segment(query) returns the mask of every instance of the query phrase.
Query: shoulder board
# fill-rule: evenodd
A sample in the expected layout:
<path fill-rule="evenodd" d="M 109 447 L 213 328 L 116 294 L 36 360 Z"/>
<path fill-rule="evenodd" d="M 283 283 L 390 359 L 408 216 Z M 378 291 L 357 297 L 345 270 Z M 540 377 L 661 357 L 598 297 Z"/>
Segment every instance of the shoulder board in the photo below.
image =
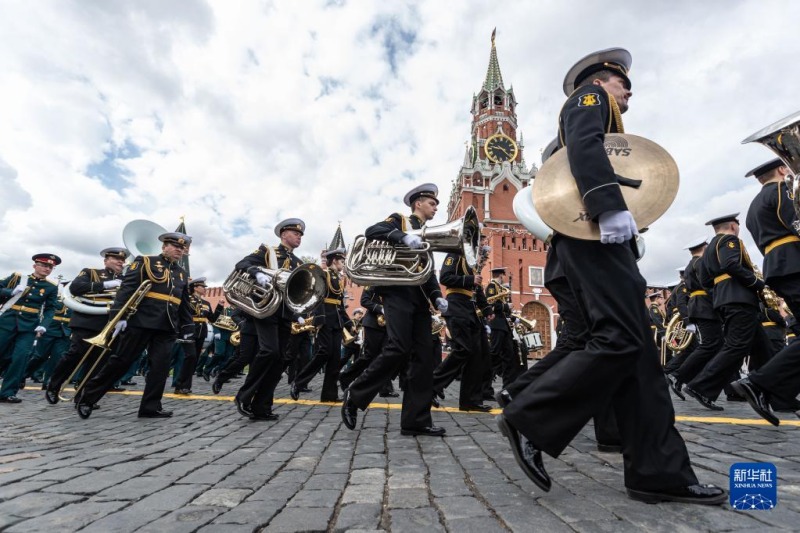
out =
<path fill-rule="evenodd" d="M 46 281 L 53 285 L 57 287 L 58 286 L 58 282 L 52 280 L 48 278 L 45 278 Z"/>

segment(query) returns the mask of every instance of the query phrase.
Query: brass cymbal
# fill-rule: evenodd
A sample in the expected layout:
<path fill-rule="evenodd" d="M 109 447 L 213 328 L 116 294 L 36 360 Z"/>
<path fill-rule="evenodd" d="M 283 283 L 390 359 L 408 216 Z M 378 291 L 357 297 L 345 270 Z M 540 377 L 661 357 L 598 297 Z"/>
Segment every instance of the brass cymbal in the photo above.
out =
<path fill-rule="evenodd" d="M 665 213 L 675 199 L 679 185 L 679 173 L 676 162 L 661 146 L 645 138 L 630 134 L 606 134 L 604 143 L 612 166 L 617 175 L 633 180 L 641 180 L 640 187 L 621 186 L 624 199 L 640 231 L 648 227 Z M 559 233 L 575 238 L 586 240 L 600 240 L 599 225 L 590 220 L 570 168 L 567 156 L 567 148 L 562 148 L 545 162 L 533 181 L 532 193 L 536 210 L 545 223 Z"/>

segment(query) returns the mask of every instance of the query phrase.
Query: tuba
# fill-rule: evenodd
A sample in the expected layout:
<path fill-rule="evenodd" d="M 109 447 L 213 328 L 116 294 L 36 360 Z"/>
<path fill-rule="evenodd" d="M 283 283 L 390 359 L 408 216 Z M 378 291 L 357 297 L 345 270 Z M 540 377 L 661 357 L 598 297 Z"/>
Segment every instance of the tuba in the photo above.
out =
<path fill-rule="evenodd" d="M 369 239 L 362 235 L 357 237 L 346 260 L 346 269 L 349 278 L 358 285 L 385 286 L 389 285 L 416 286 L 424 284 L 433 273 L 434 263 L 432 252 L 457 252 L 463 254 L 468 265 L 473 268 L 477 263 L 480 234 L 480 226 L 476 210 L 470 205 L 462 218 L 439 226 L 427 227 L 405 233 L 419 236 L 423 241 L 423 247 L 419 249 L 412 249 L 404 245 Z"/>
<path fill-rule="evenodd" d="M 72 295 L 69 289 L 69 283 L 63 287 L 62 294 L 63 304 L 74 311 L 90 315 L 101 315 L 108 314 L 116 293 L 116 289 L 97 293 L 92 293 L 79 296 Z"/>
<path fill-rule="evenodd" d="M 791 172 L 786 178 L 786 185 L 789 190 L 795 212 L 798 219 L 793 222 L 793 228 L 796 233 L 800 233 L 800 176 L 797 175 L 800 171 L 800 111 L 772 124 L 743 140 L 742 144 L 753 142 L 759 142 L 771 150 L 784 162 Z"/>
<path fill-rule="evenodd" d="M 666 331 L 664 337 L 664 341 L 666 348 L 673 352 L 680 352 L 686 349 L 693 340 L 694 334 L 686 329 L 682 318 L 679 313 L 675 312 L 666 327 Z"/>
<path fill-rule="evenodd" d="M 256 318 L 261 319 L 273 315 L 283 303 L 294 313 L 303 314 L 316 306 L 323 298 L 327 290 L 325 276 L 321 267 L 313 263 L 302 264 L 293 270 L 273 268 L 278 264 L 274 250 L 270 246 L 269 267 L 258 267 L 258 270 L 268 275 L 272 281 L 264 288 L 248 273 L 234 270 L 223 284 L 223 291 L 229 302 Z"/>

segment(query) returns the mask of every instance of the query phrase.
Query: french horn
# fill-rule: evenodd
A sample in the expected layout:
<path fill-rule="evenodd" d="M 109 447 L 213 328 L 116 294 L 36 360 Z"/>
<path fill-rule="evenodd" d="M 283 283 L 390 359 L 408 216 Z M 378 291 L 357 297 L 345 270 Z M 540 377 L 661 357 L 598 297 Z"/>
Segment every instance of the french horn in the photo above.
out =
<path fill-rule="evenodd" d="M 417 235 L 423 240 L 423 248 L 413 249 L 401 244 L 395 244 L 385 241 L 368 239 L 363 235 L 358 236 L 352 246 L 346 260 L 346 269 L 348 277 L 355 283 L 359 285 L 385 286 L 389 285 L 408 286 L 416 286 L 424 284 L 434 272 L 434 263 L 432 252 L 455 252 L 463 254 L 468 265 L 473 268 L 477 263 L 480 234 L 480 226 L 476 210 L 470 205 L 462 218 L 442 225 L 407 231 L 408 235 Z"/>

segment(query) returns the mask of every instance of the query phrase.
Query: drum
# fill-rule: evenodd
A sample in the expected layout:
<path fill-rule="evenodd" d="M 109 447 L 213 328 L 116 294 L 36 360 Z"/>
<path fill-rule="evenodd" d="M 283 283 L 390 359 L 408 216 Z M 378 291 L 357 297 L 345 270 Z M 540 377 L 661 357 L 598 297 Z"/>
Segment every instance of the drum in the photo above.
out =
<path fill-rule="evenodd" d="M 522 341 L 529 351 L 537 350 L 542 348 L 543 346 L 540 333 L 536 332 L 533 332 L 526 334 L 522 337 Z"/>

